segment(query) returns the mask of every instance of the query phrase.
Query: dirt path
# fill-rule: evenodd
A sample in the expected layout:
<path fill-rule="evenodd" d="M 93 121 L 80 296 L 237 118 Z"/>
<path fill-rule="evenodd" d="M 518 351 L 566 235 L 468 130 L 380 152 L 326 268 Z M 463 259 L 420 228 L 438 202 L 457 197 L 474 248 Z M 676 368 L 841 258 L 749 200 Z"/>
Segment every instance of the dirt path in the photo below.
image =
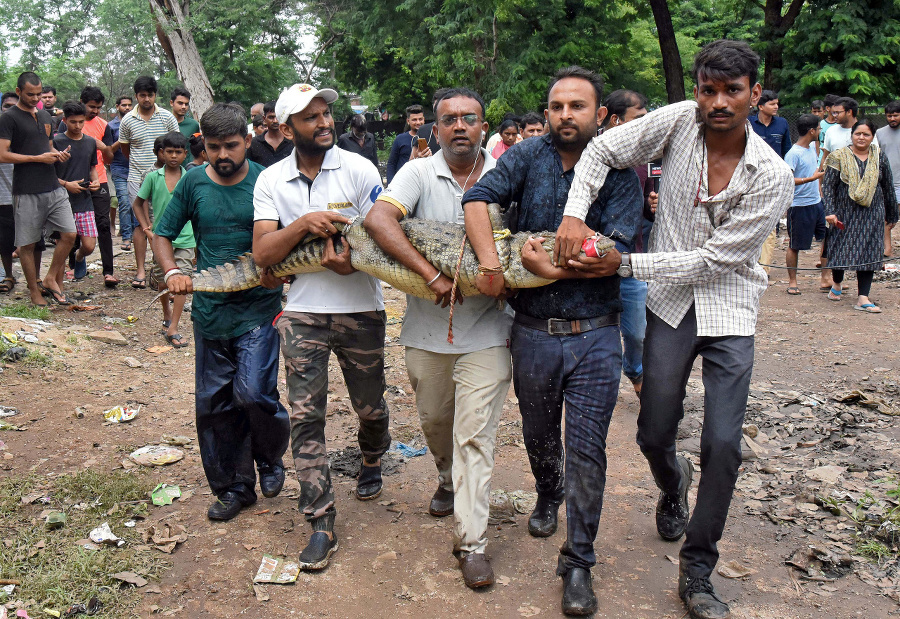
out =
<path fill-rule="evenodd" d="M 281 497 L 261 500 L 229 523 L 211 523 L 204 514 L 211 499 L 194 441 L 180 462 L 151 471 L 157 481 L 178 484 L 192 495 L 169 506 L 151 508 L 150 523 L 164 519 L 184 525 L 191 537 L 172 554 L 172 568 L 158 584 L 160 593 L 146 593 L 139 614 L 207 618 L 244 616 L 275 617 L 392 617 L 397 616 L 558 617 L 562 582 L 554 574 L 557 552 L 565 531 L 543 541 L 528 536 L 525 515 L 491 528 L 489 551 L 499 583 L 482 593 L 467 590 L 450 552 L 452 519 L 433 519 L 425 510 L 437 482 L 430 455 L 409 460 L 399 474 L 385 478 L 385 491 L 378 501 L 362 504 L 351 497 L 353 480 L 337 478 L 339 550 L 327 572 L 301 576 L 295 585 L 261 587 L 269 601 L 258 601 L 251 584 L 263 553 L 297 556 L 310 532 L 296 506 L 298 487 L 292 471 Z M 26 369 L 8 363 L 0 377 L 0 404 L 21 410 L 16 422 L 27 422 L 28 431 L 0 433 L 5 445 L 1 476 L 35 472 L 54 474 L 90 467 L 110 471 L 135 448 L 159 441 L 164 434 L 196 437 L 193 418 L 193 348 L 153 355 L 145 349 L 163 344 L 158 307 L 142 312 L 152 294 L 123 286 L 110 292 L 93 270 L 94 277 L 71 286 L 103 309 L 79 314 L 56 309 L 52 325 L 36 335 L 56 361 L 51 368 Z M 800 579 L 784 561 L 798 548 L 847 542 L 848 536 L 829 535 L 850 521 L 821 512 L 813 524 L 764 516 L 761 505 L 777 505 L 786 491 L 773 480 L 850 457 L 846 451 L 821 451 L 829 442 L 804 450 L 780 433 L 791 417 L 760 428 L 773 439 L 767 456 L 745 462 L 742 471 L 762 480 L 772 498 L 758 499 L 760 486 L 747 485 L 735 497 L 721 550 L 722 562 L 735 560 L 757 572 L 740 581 L 714 576 L 715 585 L 732 605 L 734 618 L 890 617 L 897 614 L 898 604 L 852 573 L 827 583 Z M 877 317 L 850 310 L 851 302 L 828 303 L 812 276 L 800 276 L 801 297 L 786 296 L 787 282 L 774 284 L 764 298 L 758 333 L 754 388 L 760 411 L 793 411 L 765 390 L 828 394 L 897 375 L 900 294 L 894 284 L 875 283 L 873 294 L 886 312 Z M 634 439 L 638 402 L 626 381 L 622 386 L 609 437 L 609 473 L 594 576 L 601 618 L 679 618 L 685 612 L 674 592 L 679 544 L 662 543 L 654 531 L 655 488 Z M 404 301 L 394 290 L 388 290 L 388 398 L 394 439 L 424 444 L 397 340 Z M 514 395 L 510 391 L 499 434 L 494 489 L 533 490 Z M 327 434 L 331 451 L 355 444 L 356 427 L 344 386 L 333 362 Z M 101 412 L 127 400 L 142 404 L 140 415 L 128 425 L 103 425 Z M 683 439 L 696 435 L 700 382 L 692 380 Z M 127 346 L 106 345 L 83 336 L 108 326 L 127 337 Z M 884 463 L 854 479 L 861 483 L 879 476 L 885 466 L 897 471 L 897 456 L 889 448 L 878 452 Z M 882 416 L 876 432 L 896 437 L 894 418 Z M 23 329 L 23 323 L 0 318 L 0 331 Z M 852 444 L 858 449 L 868 441 L 866 430 L 858 431 Z M 136 358 L 143 367 L 129 368 L 123 358 Z M 82 419 L 72 416 L 78 406 L 87 413 Z M 812 262 L 812 254 L 802 256 L 801 267 Z M 840 435 L 845 442 L 852 433 L 845 426 Z M 133 325 L 123 321 L 130 314 L 139 318 Z"/>

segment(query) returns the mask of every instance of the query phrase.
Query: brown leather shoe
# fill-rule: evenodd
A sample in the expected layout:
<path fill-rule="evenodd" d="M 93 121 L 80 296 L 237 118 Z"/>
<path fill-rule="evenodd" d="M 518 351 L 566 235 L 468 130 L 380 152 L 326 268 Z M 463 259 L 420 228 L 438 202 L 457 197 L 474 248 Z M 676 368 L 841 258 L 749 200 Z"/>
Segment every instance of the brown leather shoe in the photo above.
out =
<path fill-rule="evenodd" d="M 443 517 L 448 516 L 454 513 L 454 493 L 439 486 L 432 498 L 429 508 L 429 512 L 432 516 L 439 517 Z"/>
<path fill-rule="evenodd" d="M 472 553 L 459 558 L 459 564 L 467 587 L 475 589 L 492 585 L 495 581 L 494 574 L 489 561 L 485 555 L 481 553 Z"/>

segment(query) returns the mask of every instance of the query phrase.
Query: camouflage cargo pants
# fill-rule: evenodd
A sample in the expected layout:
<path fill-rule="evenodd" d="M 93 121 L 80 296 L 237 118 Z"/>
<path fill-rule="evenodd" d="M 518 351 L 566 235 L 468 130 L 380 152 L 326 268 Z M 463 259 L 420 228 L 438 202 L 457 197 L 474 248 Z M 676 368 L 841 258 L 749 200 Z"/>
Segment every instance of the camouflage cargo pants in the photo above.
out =
<path fill-rule="evenodd" d="M 386 452 L 390 443 L 388 411 L 384 397 L 385 388 L 384 361 L 385 314 L 382 310 L 350 314 L 317 314 L 285 311 L 276 322 L 286 367 L 291 424 L 291 445 L 300 487 L 299 507 L 315 530 L 332 530 L 336 512 L 325 442 L 325 430 L 328 383 L 328 363 L 330 352 L 334 352 L 341 367 L 352 405 L 360 420 L 358 435 L 360 449 L 365 459 L 370 462 L 378 459 Z"/>

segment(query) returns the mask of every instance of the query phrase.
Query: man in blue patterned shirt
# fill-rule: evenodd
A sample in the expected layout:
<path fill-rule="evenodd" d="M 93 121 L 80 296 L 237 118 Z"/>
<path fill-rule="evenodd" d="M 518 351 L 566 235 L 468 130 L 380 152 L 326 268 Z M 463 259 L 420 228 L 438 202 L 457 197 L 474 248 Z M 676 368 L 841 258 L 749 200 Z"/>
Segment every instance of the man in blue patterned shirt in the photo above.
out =
<path fill-rule="evenodd" d="M 568 537 L 560 552 L 557 574 L 564 578 L 563 612 L 580 616 L 595 612 L 598 603 L 591 587 L 590 568 L 596 563 L 593 545 L 600 519 L 606 472 L 606 436 L 618 393 L 622 359 L 619 319 L 622 310 L 618 275 L 602 277 L 587 270 L 557 268 L 535 238 L 523 248 L 523 265 L 540 276 L 561 280 L 544 287 L 519 291 L 509 302 L 516 312 L 511 337 L 514 384 L 523 420 L 523 432 L 538 495 L 537 505 L 529 520 L 529 532 L 536 537 L 548 537 L 556 531 L 558 506 L 566 499 Z M 512 224 L 520 230 L 555 230 L 560 223 L 576 164 L 607 113 L 601 104 L 603 84 L 600 76 L 576 66 L 560 70 L 551 81 L 548 93 L 549 134 L 514 145 L 463 198 L 467 232 L 481 266 L 477 284 L 482 293 L 497 297 L 504 295 L 503 276 L 495 277 L 499 262 L 487 213 L 487 203 L 519 204 Z M 615 240 L 620 250 L 627 252 L 639 230 L 643 199 L 636 173 L 630 169 L 611 171 L 588 213 L 592 228 Z M 565 455 L 560 433 L 563 405 L 566 413 Z"/>

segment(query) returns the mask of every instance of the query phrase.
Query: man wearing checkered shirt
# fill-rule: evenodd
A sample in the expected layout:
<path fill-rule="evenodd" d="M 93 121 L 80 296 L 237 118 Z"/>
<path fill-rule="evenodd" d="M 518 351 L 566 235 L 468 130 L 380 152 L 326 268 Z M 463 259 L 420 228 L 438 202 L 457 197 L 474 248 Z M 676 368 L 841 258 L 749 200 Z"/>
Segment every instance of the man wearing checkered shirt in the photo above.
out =
<path fill-rule="evenodd" d="M 767 286 L 766 274 L 757 262 L 765 238 L 793 199 L 793 173 L 775 152 L 750 128 L 746 118 L 762 92 L 757 80 L 759 57 L 744 43 L 722 40 L 708 44 L 694 60 L 695 100 L 667 106 L 603 134 L 589 145 L 578 164 L 557 240 L 557 261 L 577 269 L 600 270 L 649 281 L 643 387 L 637 439 L 661 492 L 656 512 L 657 529 L 663 540 L 674 541 L 687 534 L 680 555 L 679 593 L 693 619 L 723 619 L 731 616 L 728 606 L 717 596 L 709 579 L 719 557 L 716 545 L 722 536 L 741 459 L 741 434 L 754 356 L 754 336 L 760 297 Z M 584 238 L 594 233 L 581 221 L 593 196 L 603 184 L 608 171 L 642 164 L 662 156 L 663 168 L 656 222 L 650 238 L 649 253 L 631 255 L 612 249 L 604 258 L 575 260 Z M 676 455 L 675 441 L 688 379 L 696 355 L 702 356 L 705 406 L 700 459 L 703 475 L 692 519 L 687 505 L 693 469 L 689 461 Z"/>

